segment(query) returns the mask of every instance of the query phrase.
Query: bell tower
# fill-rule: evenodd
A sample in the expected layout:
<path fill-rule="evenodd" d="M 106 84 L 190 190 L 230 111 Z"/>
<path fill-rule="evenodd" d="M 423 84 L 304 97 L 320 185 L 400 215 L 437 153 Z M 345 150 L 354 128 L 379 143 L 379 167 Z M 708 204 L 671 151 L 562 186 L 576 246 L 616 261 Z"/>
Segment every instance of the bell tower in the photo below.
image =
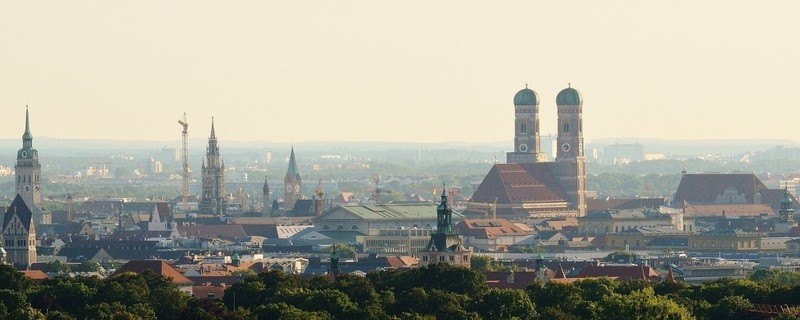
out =
<path fill-rule="evenodd" d="M 581 93 L 570 86 L 558 93 L 556 100 L 558 116 L 558 126 L 556 166 L 556 173 L 559 183 L 567 194 L 573 208 L 578 211 L 578 216 L 586 215 L 585 172 L 585 163 L 582 124 L 582 98 Z"/>
<path fill-rule="evenodd" d="M 32 212 L 34 212 L 34 217 L 38 224 L 50 224 L 49 213 L 43 213 L 42 203 L 41 176 L 41 165 L 39 161 L 39 155 L 37 150 L 33 148 L 33 138 L 30 130 L 29 113 L 26 105 L 25 124 L 25 130 L 22 137 L 23 143 L 22 148 L 18 150 L 17 161 L 15 167 L 15 192 L 20 195 Z"/>
<path fill-rule="evenodd" d="M 539 112 L 539 99 L 537 93 L 526 86 L 527 87 L 516 93 L 513 100 L 515 108 L 514 151 L 507 153 L 507 163 L 531 163 L 538 162 L 541 156 L 540 151 Z"/>

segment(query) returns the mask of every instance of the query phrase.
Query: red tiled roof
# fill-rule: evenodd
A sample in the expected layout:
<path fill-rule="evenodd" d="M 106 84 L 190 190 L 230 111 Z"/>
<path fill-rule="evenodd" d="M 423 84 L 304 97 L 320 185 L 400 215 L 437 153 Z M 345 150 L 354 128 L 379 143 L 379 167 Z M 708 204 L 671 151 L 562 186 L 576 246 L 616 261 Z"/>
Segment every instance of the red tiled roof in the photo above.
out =
<path fill-rule="evenodd" d="M 778 212 L 781 208 L 781 200 L 784 196 L 786 190 L 782 189 L 767 189 L 759 191 L 760 197 L 760 203 L 766 204 L 770 205 L 774 212 Z M 790 193 L 789 196 L 793 204 L 794 208 L 800 208 L 800 204 L 796 198 Z"/>
<path fill-rule="evenodd" d="M 162 260 L 131 260 L 116 271 L 113 276 L 128 272 L 132 272 L 141 274 L 148 270 L 171 279 L 174 284 L 181 285 L 190 285 L 194 283 L 176 269 Z"/>
<path fill-rule="evenodd" d="M 566 202 L 567 195 L 559 185 L 553 171 L 553 163 L 547 162 L 543 163 L 521 164 L 495 164 L 486 176 L 471 198 L 473 202 L 494 203 L 496 198 L 497 204 L 516 204 L 538 202 Z"/>
<path fill-rule="evenodd" d="M 647 208 L 658 208 L 666 203 L 664 198 L 631 198 L 627 199 L 617 198 L 589 198 L 587 201 L 587 211 L 592 212 L 596 211 L 617 210 Z"/>
<path fill-rule="evenodd" d="M 194 296 L 200 299 L 222 299 L 225 291 L 228 287 L 227 285 L 217 286 L 219 285 L 212 285 L 208 284 L 210 285 L 194 286 L 192 291 Z"/>
<path fill-rule="evenodd" d="M 521 229 L 521 228 L 505 219 L 464 219 L 457 224 L 456 226 L 463 235 L 472 236 L 481 239 L 488 239 L 506 235 L 526 235 L 532 232 Z"/>
<path fill-rule="evenodd" d="M 40 270 L 25 270 L 21 271 L 23 274 L 27 279 L 36 281 L 37 280 L 44 280 L 49 278 L 46 273 Z"/>
<path fill-rule="evenodd" d="M 686 203 L 684 210 L 684 214 L 687 216 L 700 217 L 719 217 L 726 216 L 730 217 L 737 216 L 756 216 L 765 215 L 772 216 L 776 214 L 769 205 L 765 204 L 696 204 Z"/>
<path fill-rule="evenodd" d="M 677 189 L 673 203 L 674 205 L 679 206 L 685 200 L 691 203 L 714 203 L 718 196 L 725 193 L 725 189 L 730 188 L 736 189 L 737 193 L 744 195 L 748 203 L 754 203 L 755 192 L 768 189 L 754 174 L 684 174 Z"/>
<path fill-rule="evenodd" d="M 629 280 L 659 280 L 660 276 L 654 269 L 648 266 L 632 265 L 601 265 L 599 266 L 584 266 L 578 273 L 577 278 L 602 277 L 614 277 L 622 281 Z"/>

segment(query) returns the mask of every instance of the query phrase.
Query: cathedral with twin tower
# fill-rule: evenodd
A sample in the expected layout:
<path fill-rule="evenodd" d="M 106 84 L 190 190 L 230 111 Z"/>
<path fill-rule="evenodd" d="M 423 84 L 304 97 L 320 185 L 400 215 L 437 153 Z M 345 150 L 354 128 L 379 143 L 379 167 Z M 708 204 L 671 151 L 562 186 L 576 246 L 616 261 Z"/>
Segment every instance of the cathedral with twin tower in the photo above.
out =
<path fill-rule="evenodd" d="M 570 86 L 560 91 L 556 97 L 558 133 L 557 138 L 557 152 L 553 161 L 548 161 L 548 155 L 541 150 L 539 109 L 540 101 L 538 93 L 526 87 L 515 94 L 513 101 L 515 114 L 514 137 L 514 151 L 507 153 L 507 163 L 494 165 L 476 190 L 464 213 L 470 215 L 526 216 L 537 218 L 556 217 L 578 217 L 586 214 L 585 166 L 582 111 L 583 101 L 580 92 Z"/>

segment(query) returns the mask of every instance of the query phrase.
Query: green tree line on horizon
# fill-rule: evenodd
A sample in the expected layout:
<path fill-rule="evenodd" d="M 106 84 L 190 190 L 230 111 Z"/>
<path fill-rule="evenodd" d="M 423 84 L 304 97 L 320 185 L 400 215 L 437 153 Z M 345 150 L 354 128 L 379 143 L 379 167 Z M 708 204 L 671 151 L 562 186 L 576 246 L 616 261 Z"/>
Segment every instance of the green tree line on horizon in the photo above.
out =
<path fill-rule="evenodd" d="M 414 269 L 375 271 L 361 277 L 352 275 L 303 277 L 272 271 L 247 276 L 229 287 L 222 299 L 210 300 L 190 296 L 182 291 L 166 278 L 149 272 L 143 274 L 127 273 L 104 279 L 93 277 L 58 277 L 34 284 L 10 266 L 0 266 L 0 318 L 5 319 L 476 319 L 757 319 L 758 315 L 750 312 L 754 304 L 777 304 L 800 305 L 800 273 L 785 271 L 759 271 L 747 279 L 723 279 L 694 286 L 678 282 L 615 281 L 608 278 L 592 278 L 569 283 L 550 282 L 542 286 L 533 283 L 524 290 L 488 288 L 484 274 L 475 270 L 439 264 Z M 782 316 L 778 319 L 800 319 L 792 316 Z"/>

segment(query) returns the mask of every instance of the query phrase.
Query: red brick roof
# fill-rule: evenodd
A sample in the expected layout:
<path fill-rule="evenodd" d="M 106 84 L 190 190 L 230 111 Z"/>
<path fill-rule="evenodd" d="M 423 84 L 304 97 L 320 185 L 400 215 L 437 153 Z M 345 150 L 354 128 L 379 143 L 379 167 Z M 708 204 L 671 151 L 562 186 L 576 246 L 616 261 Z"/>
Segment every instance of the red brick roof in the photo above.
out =
<path fill-rule="evenodd" d="M 677 189 L 673 205 L 680 206 L 685 201 L 692 203 L 714 203 L 718 196 L 725 193 L 725 189 L 730 188 L 736 189 L 737 193 L 744 195 L 748 203 L 754 203 L 755 192 L 768 189 L 754 174 L 684 174 Z"/>
<path fill-rule="evenodd" d="M 227 285 L 214 285 L 208 284 L 206 285 L 198 286 L 194 286 L 192 291 L 194 296 L 200 299 L 222 299 L 225 291 L 228 287 Z"/>
<path fill-rule="evenodd" d="M 525 230 L 505 219 L 465 219 L 456 224 L 456 227 L 462 235 L 475 237 L 481 239 L 492 239 L 499 236 L 512 235 L 527 235 L 532 233 Z"/>
<path fill-rule="evenodd" d="M 132 272 L 141 274 L 148 270 L 150 270 L 156 274 L 164 276 L 171 279 L 172 282 L 177 285 L 190 285 L 194 283 L 176 269 L 162 260 L 131 260 L 116 271 L 113 276 L 128 272 Z"/>
<path fill-rule="evenodd" d="M 786 190 L 782 189 L 767 189 L 759 191 L 760 197 L 760 203 L 767 204 L 771 206 L 774 212 L 778 212 L 781 208 L 781 200 L 784 196 Z M 790 193 L 789 196 L 792 202 L 795 209 L 800 209 L 800 204 L 796 198 Z"/>
<path fill-rule="evenodd" d="M 591 198 L 587 200 L 587 208 L 588 212 L 611 210 L 635 209 L 644 208 L 658 208 L 666 203 L 664 198 L 630 198 L 626 199 L 620 198 Z"/>
<path fill-rule="evenodd" d="M 722 217 L 723 215 L 728 217 L 741 216 L 757 216 L 764 215 L 773 216 L 776 214 L 768 204 L 695 204 L 687 203 L 685 205 L 684 212 L 685 216 L 692 217 Z"/>
<path fill-rule="evenodd" d="M 522 164 L 495 164 L 486 176 L 473 195 L 472 202 L 487 203 L 495 203 L 495 198 L 498 204 L 546 203 L 551 202 L 566 202 L 567 195 L 559 185 L 553 171 L 553 163 L 546 162 L 544 163 Z"/>
<path fill-rule="evenodd" d="M 48 279 L 49 277 L 41 270 L 24 270 L 20 272 L 22 272 L 25 278 L 36 281 Z"/>
<path fill-rule="evenodd" d="M 609 277 L 616 278 L 622 281 L 629 280 L 647 280 L 656 281 L 660 280 L 659 274 L 652 268 L 648 266 L 632 265 L 601 265 L 597 266 L 585 266 L 578 273 L 577 278 L 604 277 Z"/>

